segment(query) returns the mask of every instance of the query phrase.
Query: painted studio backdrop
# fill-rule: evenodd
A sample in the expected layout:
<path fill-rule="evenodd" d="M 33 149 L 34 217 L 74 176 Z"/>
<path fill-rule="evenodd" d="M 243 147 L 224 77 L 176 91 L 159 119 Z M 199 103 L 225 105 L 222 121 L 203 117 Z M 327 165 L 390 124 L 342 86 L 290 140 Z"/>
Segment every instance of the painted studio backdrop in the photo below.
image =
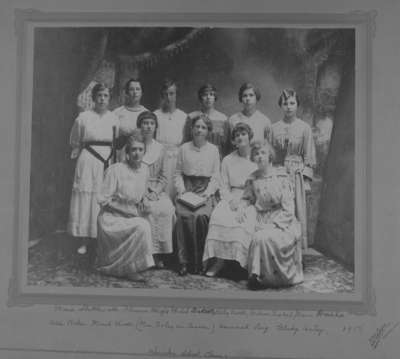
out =
<path fill-rule="evenodd" d="M 102 28 L 76 28 L 36 28 L 34 42 L 34 62 L 30 199 L 30 241 L 36 241 L 66 230 L 75 162 L 70 159 L 69 135 L 73 123 L 79 112 L 90 107 L 90 91 L 95 82 L 104 82 L 112 87 L 111 109 L 121 105 L 123 83 L 132 76 L 139 76 L 143 84 L 142 104 L 152 111 L 159 107 L 159 93 L 162 80 L 167 77 L 175 79 L 178 84 L 177 107 L 188 113 L 199 108 L 197 90 L 205 83 L 213 83 L 218 91 L 217 109 L 228 116 L 241 110 L 241 105 L 238 100 L 238 89 L 243 82 L 251 82 L 260 88 L 261 96 L 258 107 L 274 123 L 283 117 L 277 101 L 282 89 L 289 87 L 297 90 L 301 102 L 299 117 L 312 125 L 317 153 L 317 166 L 311 194 L 308 199 L 309 225 L 309 244 L 353 271 L 354 265 L 354 91 L 355 35 L 353 29 L 227 28 L 138 27 Z"/>

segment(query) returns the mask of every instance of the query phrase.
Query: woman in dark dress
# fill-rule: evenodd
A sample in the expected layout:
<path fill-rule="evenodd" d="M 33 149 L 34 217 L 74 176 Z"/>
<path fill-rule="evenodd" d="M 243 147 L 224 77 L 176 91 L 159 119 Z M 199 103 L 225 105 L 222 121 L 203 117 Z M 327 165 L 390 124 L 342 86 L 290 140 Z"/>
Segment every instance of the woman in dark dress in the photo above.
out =
<path fill-rule="evenodd" d="M 183 276 L 187 274 L 189 269 L 193 274 L 198 274 L 202 268 L 202 259 L 204 244 L 208 229 L 208 224 L 210 216 L 215 204 L 215 200 L 214 196 L 219 186 L 220 166 L 220 155 L 217 147 L 207 141 L 208 134 L 212 131 L 212 124 L 208 117 L 203 114 L 200 114 L 192 120 L 192 130 L 193 140 L 185 143 L 179 148 L 177 164 L 174 180 L 177 193 L 177 200 L 176 207 L 177 219 L 176 228 L 178 257 L 180 265 L 179 274 Z M 192 209 L 179 201 L 180 196 L 187 192 L 193 192 L 201 196 L 206 200 L 204 205 L 196 209 Z"/>

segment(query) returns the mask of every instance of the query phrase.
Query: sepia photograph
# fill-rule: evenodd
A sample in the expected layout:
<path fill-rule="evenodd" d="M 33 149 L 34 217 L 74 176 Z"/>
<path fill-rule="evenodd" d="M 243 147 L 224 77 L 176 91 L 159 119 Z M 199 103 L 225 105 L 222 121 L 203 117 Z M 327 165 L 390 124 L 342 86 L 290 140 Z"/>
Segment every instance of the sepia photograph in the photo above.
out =
<path fill-rule="evenodd" d="M 276 25 L 244 23 L 232 25 L 206 23 L 194 26 L 179 23 L 155 24 L 89 24 L 59 25 L 54 21 L 49 24 L 34 23 L 24 38 L 25 53 L 21 78 L 24 104 L 30 104 L 21 113 L 26 130 L 21 143 L 21 156 L 29 161 L 21 178 L 21 191 L 29 191 L 20 204 L 23 214 L 18 251 L 17 277 L 22 279 L 21 288 L 47 293 L 62 289 L 64 294 L 77 289 L 104 289 L 104 293 L 139 295 L 144 290 L 155 295 L 184 296 L 192 291 L 209 295 L 265 298 L 309 294 L 355 294 L 357 256 L 355 239 L 356 55 L 358 50 L 356 26 Z"/>

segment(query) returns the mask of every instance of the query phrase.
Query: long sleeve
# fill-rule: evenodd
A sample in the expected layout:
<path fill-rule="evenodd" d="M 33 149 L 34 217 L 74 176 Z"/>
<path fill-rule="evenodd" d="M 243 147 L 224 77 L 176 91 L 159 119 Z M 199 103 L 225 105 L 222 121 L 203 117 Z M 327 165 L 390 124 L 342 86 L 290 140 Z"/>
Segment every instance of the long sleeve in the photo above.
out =
<path fill-rule="evenodd" d="M 304 158 L 304 163 L 303 176 L 308 178 L 312 180 L 313 176 L 313 169 L 315 168 L 316 164 L 316 154 L 314 141 L 312 133 L 312 129 L 308 125 L 304 132 L 303 142 Z"/>
<path fill-rule="evenodd" d="M 213 161 L 212 170 L 210 181 L 205 192 L 206 194 L 211 195 L 213 194 L 219 189 L 220 185 L 220 157 L 219 152 L 217 147 L 215 147 L 214 155 L 212 161 Z"/>
<path fill-rule="evenodd" d="M 83 130 L 81 122 L 81 118 L 79 115 L 75 120 L 72 128 L 70 134 L 70 141 L 69 141 L 72 148 L 71 155 L 71 159 L 75 159 L 79 154 L 81 150 L 82 144 L 83 134 Z"/>
<path fill-rule="evenodd" d="M 181 145 L 178 150 L 177 161 L 174 177 L 174 184 L 178 194 L 183 192 L 185 191 L 185 187 L 183 177 L 183 148 Z"/>
<path fill-rule="evenodd" d="M 281 183 L 281 209 L 278 210 L 273 218 L 273 223 L 278 227 L 285 230 L 290 226 L 295 218 L 294 192 L 291 184 L 288 178 L 282 178 Z"/>

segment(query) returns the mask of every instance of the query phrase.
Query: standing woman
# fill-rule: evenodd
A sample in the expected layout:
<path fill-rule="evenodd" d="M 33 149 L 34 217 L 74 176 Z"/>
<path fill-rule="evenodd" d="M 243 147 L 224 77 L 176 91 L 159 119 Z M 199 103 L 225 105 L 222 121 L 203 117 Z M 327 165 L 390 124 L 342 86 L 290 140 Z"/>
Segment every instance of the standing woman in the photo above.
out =
<path fill-rule="evenodd" d="M 165 172 L 166 172 L 164 157 L 165 153 L 164 146 L 154 139 L 155 133 L 158 126 L 157 118 L 155 114 L 149 111 L 145 111 L 138 116 L 137 123 L 137 128 L 140 129 L 144 139 L 146 150 L 142 160 L 143 163 L 148 166 L 149 172 L 149 179 L 147 185 L 146 198 L 148 199 L 150 208 L 149 214 L 146 218 L 149 220 L 151 229 L 153 246 L 153 252 L 156 268 L 160 269 L 164 267 L 163 255 L 173 252 L 172 241 L 172 232 L 175 219 L 175 209 L 169 197 L 165 192 L 166 182 Z"/>
<path fill-rule="evenodd" d="M 243 198 L 256 209 L 256 218 L 255 233 L 249 248 L 248 267 L 249 278 L 248 287 L 254 290 L 269 287 L 279 287 L 297 284 L 303 281 L 303 273 L 301 255 L 301 245 L 300 241 L 301 227 L 295 216 L 293 187 L 289 176 L 284 168 L 276 168 L 272 166 L 274 151 L 268 143 L 255 143 L 252 148 L 251 155 L 252 160 L 257 164 L 258 168 L 246 182 Z M 246 212 L 242 211 L 237 218 L 241 223 L 245 220 Z"/>
<path fill-rule="evenodd" d="M 260 90 L 251 83 L 243 83 L 240 88 L 238 95 L 239 101 L 243 107 L 241 111 L 233 115 L 229 118 L 229 127 L 231 132 L 235 126 L 239 121 L 249 125 L 254 133 L 253 142 L 258 141 L 262 142 L 266 140 L 271 141 L 271 133 L 272 131 L 270 119 L 259 111 L 257 108 L 257 104 L 261 98 Z"/>
<path fill-rule="evenodd" d="M 157 140 L 164 145 L 165 150 L 166 172 L 167 185 L 166 190 L 172 200 L 174 199 L 176 194 L 173 182 L 173 178 L 177 162 L 178 148 L 181 144 L 183 139 L 183 131 L 187 114 L 176 107 L 177 95 L 177 90 L 178 90 L 176 82 L 167 79 L 163 83 L 160 90 L 161 98 L 161 108 L 154 112 L 158 119 Z"/>
<path fill-rule="evenodd" d="M 250 127 L 244 123 L 237 123 L 232 132 L 232 141 L 237 149 L 224 158 L 221 165 L 221 199 L 211 216 L 203 257 L 204 266 L 206 276 L 212 277 L 217 275 L 219 271 L 223 268 L 225 261 L 229 260 L 238 262 L 242 268 L 247 269 L 248 251 L 254 229 L 254 216 L 247 216 L 243 223 L 239 223 L 236 218 L 237 214 L 245 204 L 241 199 L 243 192 L 245 182 L 251 173 L 257 169 L 256 164 L 250 160 L 250 142 L 253 137 L 253 133 Z M 250 206 L 249 211 L 254 210 Z"/>
<path fill-rule="evenodd" d="M 70 135 L 70 143 L 72 147 L 71 159 L 77 158 L 70 205 L 69 221 L 67 228 L 69 234 L 80 239 L 81 241 L 78 251 L 79 255 L 87 253 L 87 245 L 97 237 L 97 217 L 100 209 L 97 200 L 97 195 L 102 184 L 104 171 L 108 164 L 112 151 L 113 127 L 118 128 L 118 121 L 115 115 L 108 110 L 110 95 L 110 90 L 103 84 L 96 84 L 92 90 L 92 98 L 94 102 L 94 106 L 93 110 L 85 111 L 79 114 L 74 123 Z"/>
<path fill-rule="evenodd" d="M 127 138 L 131 135 L 136 127 L 137 118 L 139 114 L 148 110 L 143 106 L 141 105 L 141 101 L 143 94 L 143 87 L 140 79 L 136 78 L 131 78 L 125 83 L 124 90 L 125 100 L 124 105 L 117 108 L 113 111 L 119 120 L 119 132 L 118 147 L 122 149 L 126 142 Z M 123 150 L 118 153 L 118 158 L 121 162 L 123 160 L 125 155 L 125 151 Z"/>
<path fill-rule="evenodd" d="M 149 204 L 145 197 L 148 175 L 148 168 L 141 163 L 145 152 L 145 143 L 140 131 L 135 130 L 133 134 L 129 137 L 125 148 L 126 158 L 125 162 L 116 163 L 108 168 L 98 198 L 101 207 L 98 222 L 97 269 L 104 274 L 126 278 L 133 281 L 145 281 L 144 277 L 139 273 L 155 265 L 154 264 L 150 224 L 144 217 L 149 213 Z"/>
<path fill-rule="evenodd" d="M 215 200 L 214 195 L 219 185 L 219 176 L 220 164 L 218 148 L 207 141 L 207 136 L 212 130 L 212 122 L 203 114 L 194 118 L 192 124 L 192 130 L 193 140 L 185 143 L 179 148 L 178 158 L 175 176 L 175 184 L 178 197 L 186 192 L 193 192 L 203 197 L 206 201 L 204 205 L 196 209 L 192 209 L 181 203 L 177 200 L 176 206 L 177 218 L 176 229 L 178 256 L 180 265 L 179 274 L 185 276 L 189 270 L 195 274 L 200 273 L 205 238 L 207 234 L 209 218 L 213 209 Z M 189 266 L 191 260 L 193 263 Z"/>
<path fill-rule="evenodd" d="M 191 122 L 193 118 L 202 113 L 208 116 L 212 123 L 213 129 L 208 138 L 209 142 L 217 146 L 219 150 L 221 158 L 225 157 L 230 149 L 229 126 L 226 115 L 220 112 L 215 109 L 215 104 L 217 100 L 217 91 L 214 85 L 206 84 L 199 88 L 198 93 L 198 98 L 201 107 L 200 111 L 196 111 L 189 113 L 186 121 L 184 133 L 184 138 L 183 142 L 187 142 L 192 140 L 192 135 Z"/>
<path fill-rule="evenodd" d="M 278 103 L 283 112 L 283 119 L 273 124 L 272 129 L 272 145 L 277 153 L 275 164 L 285 166 L 291 178 L 294 185 L 295 195 L 295 203 L 296 215 L 302 226 L 302 244 L 303 248 L 307 248 L 307 225 L 306 202 L 306 192 L 310 191 L 310 186 L 313 176 L 313 170 L 316 164 L 316 160 L 315 147 L 311 127 L 304 121 L 297 117 L 297 110 L 300 103 L 297 93 L 291 89 L 285 89 L 279 97 Z"/>

